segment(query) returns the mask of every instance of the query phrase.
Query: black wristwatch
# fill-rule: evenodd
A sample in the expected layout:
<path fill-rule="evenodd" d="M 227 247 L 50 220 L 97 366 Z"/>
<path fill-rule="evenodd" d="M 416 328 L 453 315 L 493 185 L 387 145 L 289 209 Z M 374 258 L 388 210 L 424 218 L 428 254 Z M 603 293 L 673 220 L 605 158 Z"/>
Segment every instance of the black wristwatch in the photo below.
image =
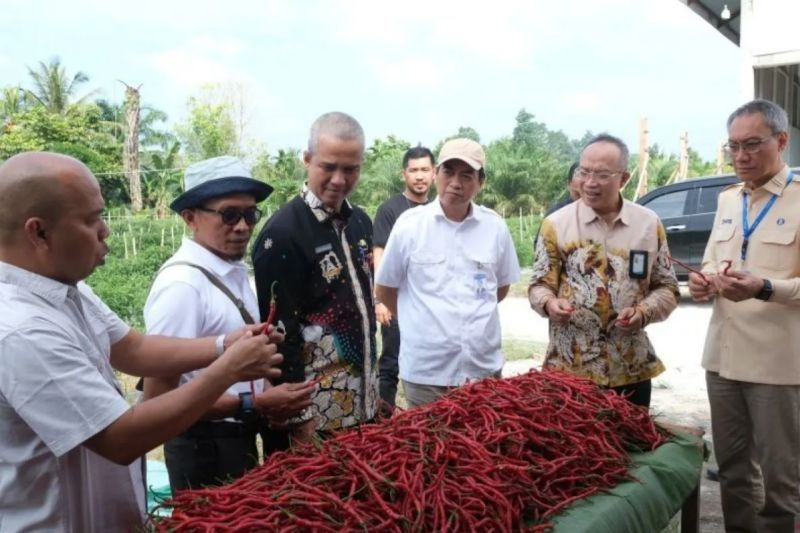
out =
<path fill-rule="evenodd" d="M 757 299 L 764 301 L 768 301 L 771 297 L 773 293 L 773 287 L 771 282 L 767 279 L 763 279 L 763 287 L 755 297 Z"/>
<path fill-rule="evenodd" d="M 245 422 L 254 422 L 257 418 L 257 413 L 254 407 L 254 401 L 252 392 L 240 392 L 239 395 L 240 404 L 234 416 L 235 419 Z"/>

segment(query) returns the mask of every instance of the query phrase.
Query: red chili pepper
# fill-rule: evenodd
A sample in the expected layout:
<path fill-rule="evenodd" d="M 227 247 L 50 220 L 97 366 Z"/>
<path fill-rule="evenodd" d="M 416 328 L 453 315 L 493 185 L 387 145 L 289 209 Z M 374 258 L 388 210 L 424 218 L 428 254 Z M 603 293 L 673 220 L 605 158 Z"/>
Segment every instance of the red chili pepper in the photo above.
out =
<path fill-rule="evenodd" d="M 268 325 L 274 325 L 274 321 L 276 316 L 277 308 L 275 291 L 274 288 L 277 283 L 277 280 L 274 280 L 270 286 L 270 298 L 269 313 L 261 332 L 262 334 L 266 334 L 268 329 Z"/>
<path fill-rule="evenodd" d="M 667 255 L 668 260 L 672 263 L 676 263 L 688 271 L 700 275 L 705 281 L 709 281 L 708 280 L 707 276 L 702 272 L 676 259 L 670 255 Z"/>
<path fill-rule="evenodd" d="M 723 275 L 729 276 L 729 271 L 732 265 L 732 261 L 730 260 L 724 260 L 720 262 L 727 265 L 723 268 Z"/>
<path fill-rule="evenodd" d="M 218 531 L 235 529 L 289 531 L 300 529 L 322 531 L 377 530 L 381 531 L 436 530 L 547 531 L 552 525 L 547 520 L 567 506 L 629 478 L 630 450 L 651 450 L 665 441 L 665 433 L 654 425 L 647 410 L 582 378 L 556 371 L 534 372 L 513 378 L 484 380 L 457 388 L 436 402 L 401 412 L 382 423 L 363 425 L 357 430 L 339 432 L 316 446 L 309 444 L 274 454 L 262 465 L 226 487 L 178 492 L 168 503 L 173 509 L 171 518 L 154 519 L 156 531 Z"/>
<path fill-rule="evenodd" d="M 269 311 L 267 319 L 264 324 L 260 333 L 263 334 L 267 334 L 268 329 L 269 325 L 273 325 L 275 318 L 277 307 L 276 302 L 276 298 L 274 288 L 277 283 L 277 280 L 274 280 L 270 286 L 270 300 Z M 250 390 L 252 395 L 255 396 L 255 390 L 254 381 L 250 380 Z"/>

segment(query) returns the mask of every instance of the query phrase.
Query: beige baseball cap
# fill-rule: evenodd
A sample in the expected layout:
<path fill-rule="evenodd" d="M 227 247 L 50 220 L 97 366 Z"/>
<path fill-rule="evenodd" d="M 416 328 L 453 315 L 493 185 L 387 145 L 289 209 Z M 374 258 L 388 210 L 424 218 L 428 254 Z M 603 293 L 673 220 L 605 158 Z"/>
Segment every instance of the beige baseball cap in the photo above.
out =
<path fill-rule="evenodd" d="M 447 141 L 441 148 L 438 159 L 438 166 L 449 160 L 455 159 L 462 160 L 476 170 L 484 169 L 485 163 L 485 153 L 483 148 L 478 142 L 465 138 L 458 138 Z"/>

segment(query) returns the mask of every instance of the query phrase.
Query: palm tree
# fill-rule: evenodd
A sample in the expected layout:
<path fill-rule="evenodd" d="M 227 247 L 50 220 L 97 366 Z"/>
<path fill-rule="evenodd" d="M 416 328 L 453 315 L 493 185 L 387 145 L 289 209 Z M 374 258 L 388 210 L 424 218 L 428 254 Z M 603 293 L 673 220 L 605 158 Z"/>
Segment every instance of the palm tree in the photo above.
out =
<path fill-rule="evenodd" d="M 79 71 L 70 78 L 58 57 L 54 57 L 47 63 L 40 61 L 36 70 L 28 67 L 28 72 L 33 81 L 33 90 L 26 90 L 26 93 L 50 112 L 61 114 L 65 113 L 72 104 L 81 103 L 95 92 L 95 90 L 73 101 L 75 91 L 79 85 L 88 82 L 89 78 L 85 73 Z"/>
<path fill-rule="evenodd" d="M 167 114 L 163 111 L 148 105 L 143 105 L 140 109 L 140 117 L 139 126 L 140 138 L 139 142 L 143 149 L 161 147 L 166 143 L 173 140 L 168 132 L 158 129 L 157 126 L 166 122 Z M 101 111 L 101 124 L 104 130 L 120 142 L 124 142 L 124 132 L 126 128 L 125 103 L 113 103 L 104 99 L 97 99 L 96 103 Z"/>
<path fill-rule="evenodd" d="M 5 87 L 0 92 L 0 124 L 7 124 L 11 122 L 14 116 L 23 110 L 25 106 L 25 94 L 19 87 Z"/>
<path fill-rule="evenodd" d="M 169 212 L 168 206 L 171 200 L 178 196 L 181 192 L 181 171 L 176 168 L 179 164 L 181 143 L 174 139 L 168 139 L 163 142 L 160 150 L 146 153 L 147 164 L 143 165 L 144 175 L 142 182 L 145 202 L 154 207 L 159 218 L 164 218 Z"/>

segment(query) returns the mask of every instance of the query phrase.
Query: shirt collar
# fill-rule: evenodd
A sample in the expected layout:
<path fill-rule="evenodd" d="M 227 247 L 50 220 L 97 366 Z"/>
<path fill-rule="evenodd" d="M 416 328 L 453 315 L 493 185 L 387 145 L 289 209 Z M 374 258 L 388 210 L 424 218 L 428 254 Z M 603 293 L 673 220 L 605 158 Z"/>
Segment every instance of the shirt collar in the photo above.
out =
<path fill-rule="evenodd" d="M 303 186 L 301 196 L 319 222 L 325 222 L 332 219 L 347 220 L 352 212 L 352 207 L 346 197 L 338 214 L 333 208 L 324 204 L 310 189 L 306 182 Z"/>
<path fill-rule="evenodd" d="M 191 262 L 195 262 L 209 269 L 220 277 L 224 277 L 233 270 L 247 270 L 247 267 L 243 260 L 227 260 L 215 254 L 186 235 L 182 241 L 181 251 L 187 255 Z"/>
<path fill-rule="evenodd" d="M 434 214 L 451 222 L 458 223 L 465 222 L 469 220 L 479 220 L 481 215 L 480 216 L 479 210 L 474 202 L 470 202 L 470 210 L 466 217 L 461 221 L 453 221 L 446 216 L 441 206 L 438 196 L 425 205 L 430 206 L 434 210 Z"/>
<path fill-rule="evenodd" d="M 48 301 L 58 304 L 63 303 L 66 299 L 71 286 L 33 272 L 23 269 L 11 264 L 5 263 L 0 261 L 0 283 L 5 283 L 24 288 Z"/>
<path fill-rule="evenodd" d="M 603 219 L 597 213 L 582 200 L 576 201 L 578 213 L 578 220 L 582 223 L 587 225 L 599 219 Z M 627 226 L 630 226 L 631 216 L 631 208 L 628 201 L 627 201 L 620 195 L 619 197 L 622 203 L 621 209 L 613 221 L 612 225 L 618 221 Z"/>
<path fill-rule="evenodd" d="M 786 185 L 786 180 L 788 179 L 789 169 L 788 165 L 784 165 L 782 169 L 767 182 L 762 186 L 754 190 L 749 189 L 746 185 L 740 189 L 740 195 L 745 191 L 749 193 L 755 193 L 759 190 L 763 190 L 773 195 L 781 196 Z M 792 180 L 797 180 L 800 176 L 795 176 Z"/>

